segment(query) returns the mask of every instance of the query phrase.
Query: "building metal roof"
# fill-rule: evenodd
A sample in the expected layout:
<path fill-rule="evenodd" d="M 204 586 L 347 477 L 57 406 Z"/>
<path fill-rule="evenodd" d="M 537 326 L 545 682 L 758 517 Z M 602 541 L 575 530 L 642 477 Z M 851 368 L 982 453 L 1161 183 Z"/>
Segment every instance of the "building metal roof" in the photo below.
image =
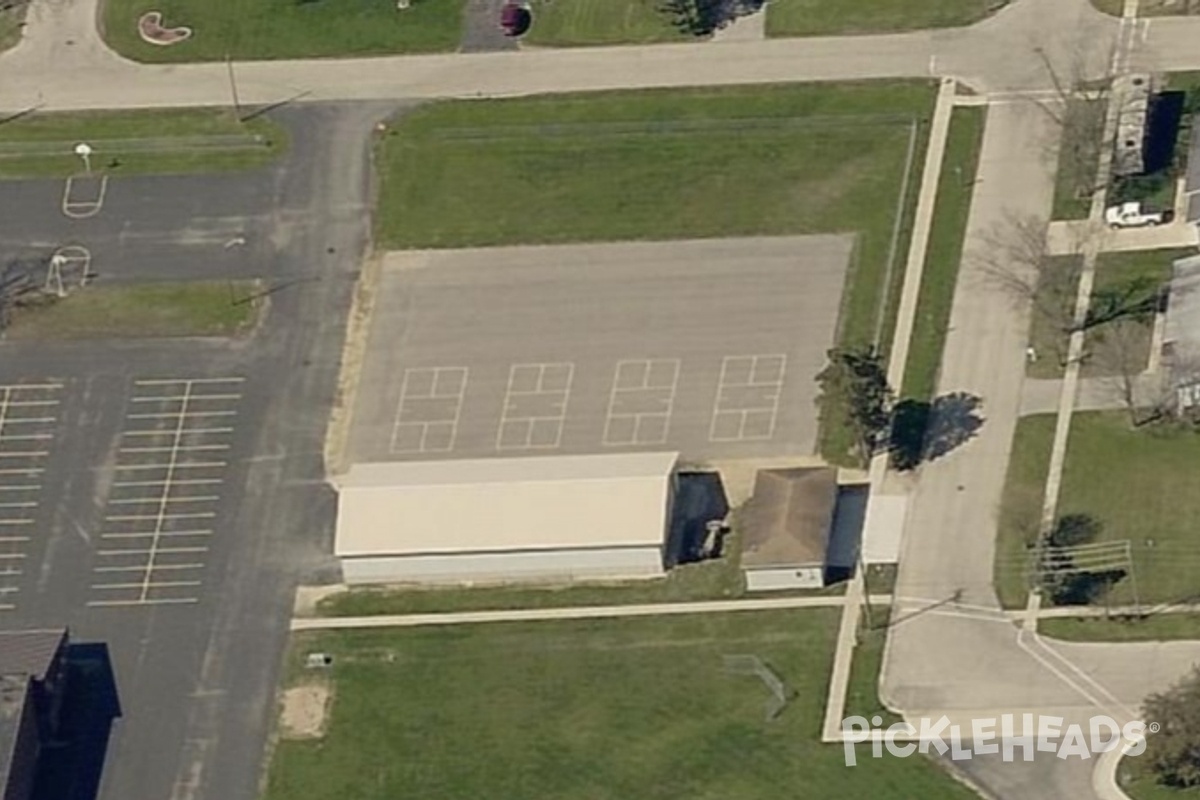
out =
<path fill-rule="evenodd" d="M 753 497 L 747 502 L 741 519 L 743 567 L 754 568 L 824 565 L 837 502 L 838 490 L 836 468 L 820 467 L 761 470 L 757 473 Z"/>
<path fill-rule="evenodd" d="M 1200 255 L 1176 260 L 1173 265 L 1173 276 L 1170 284 L 1164 323 L 1163 345 L 1171 354 L 1172 370 L 1176 378 L 1189 377 L 1181 373 L 1190 373 L 1190 379 L 1200 378 Z"/>
<path fill-rule="evenodd" d="M 679 453 L 641 453 L 356 464 L 335 480 L 339 501 L 335 551 L 338 556 L 375 556 L 663 545 L 673 472 Z"/>
<path fill-rule="evenodd" d="M 24 676 L 7 676 L 0 676 L 0 797 L 8 786 L 20 731 L 22 718 L 28 701 L 31 684 L 30 679 Z"/>
<path fill-rule="evenodd" d="M 63 646 L 68 635 L 65 628 L 53 629 L 10 631 L 0 631 L 0 676 L 26 676 L 39 681 L 44 680 L 59 650 Z"/>

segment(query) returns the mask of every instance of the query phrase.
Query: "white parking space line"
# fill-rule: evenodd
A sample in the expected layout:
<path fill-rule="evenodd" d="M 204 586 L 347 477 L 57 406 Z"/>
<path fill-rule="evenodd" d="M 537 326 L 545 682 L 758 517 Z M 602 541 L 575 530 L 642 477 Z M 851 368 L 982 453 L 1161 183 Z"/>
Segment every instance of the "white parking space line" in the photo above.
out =
<path fill-rule="evenodd" d="M 54 382 L 0 384 L 0 598 L 0 609 L 10 610 L 18 607 L 14 599 L 20 589 L 19 580 L 24 572 L 20 566 L 28 557 L 26 549 L 34 539 L 39 523 L 37 512 L 40 507 L 41 477 L 45 472 L 44 462 L 50 455 L 58 419 L 55 413 L 60 404 L 59 394 L 64 384 Z"/>
<path fill-rule="evenodd" d="M 445 452 L 452 450 L 456 439 L 465 393 L 469 378 L 469 368 L 460 366 L 407 368 L 404 374 L 391 437 L 390 448 L 392 453 L 412 453 Z"/>
<path fill-rule="evenodd" d="M 205 569 L 209 538 L 220 507 L 221 473 L 229 463 L 215 458 L 210 454 L 230 450 L 242 379 L 236 378 L 157 379 L 135 381 L 115 466 L 117 480 L 113 482 L 100 537 L 108 546 L 96 551 L 98 563 L 92 568 L 98 579 L 90 588 L 95 593 L 88 606 L 132 606 L 197 602 L 201 580 L 177 580 L 177 576 L 198 575 Z"/>
<path fill-rule="evenodd" d="M 773 436 L 786 369 L 786 354 L 761 354 L 757 355 L 727 356 L 723 360 L 716 393 L 710 431 L 710 441 L 745 441 L 769 439 Z"/>
<path fill-rule="evenodd" d="M 519 363 L 511 365 L 496 441 L 496 450 L 525 449 L 554 449 L 560 447 L 574 373 L 574 362 L 551 362 L 547 363 Z"/>

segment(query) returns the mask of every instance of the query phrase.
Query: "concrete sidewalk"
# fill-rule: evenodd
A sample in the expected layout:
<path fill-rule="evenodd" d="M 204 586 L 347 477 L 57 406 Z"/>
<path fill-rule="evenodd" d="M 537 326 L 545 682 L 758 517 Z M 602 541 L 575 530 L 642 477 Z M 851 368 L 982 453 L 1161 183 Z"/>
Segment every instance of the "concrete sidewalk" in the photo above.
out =
<path fill-rule="evenodd" d="M 294 618 L 290 626 L 293 631 L 476 624 L 484 623 L 592 619 L 754 611 L 834 607 L 843 606 L 845 596 L 821 596 L 817 597 L 799 597 L 607 606 L 584 606 L 532 609 L 521 609 L 352 617 Z M 889 605 L 892 599 L 887 595 L 871 596 L 871 602 L 880 605 Z"/>

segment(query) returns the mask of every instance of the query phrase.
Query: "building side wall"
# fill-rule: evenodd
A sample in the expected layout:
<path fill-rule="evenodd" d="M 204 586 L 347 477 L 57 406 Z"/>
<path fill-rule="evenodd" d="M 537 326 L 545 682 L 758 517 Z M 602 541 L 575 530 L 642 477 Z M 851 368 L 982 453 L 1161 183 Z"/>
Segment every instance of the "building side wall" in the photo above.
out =
<path fill-rule="evenodd" d="M 658 577 L 663 574 L 662 551 L 660 547 L 643 548 L 531 551 L 500 553 L 475 553 L 345 558 L 341 559 L 344 581 L 348 584 L 385 584 L 408 583 L 432 584 L 567 581 L 577 579 L 617 579 Z"/>
<path fill-rule="evenodd" d="M 809 589 L 822 588 L 824 584 L 823 568 L 820 564 L 795 568 L 781 568 L 745 570 L 746 584 L 747 591 L 779 591 L 797 589 Z"/>

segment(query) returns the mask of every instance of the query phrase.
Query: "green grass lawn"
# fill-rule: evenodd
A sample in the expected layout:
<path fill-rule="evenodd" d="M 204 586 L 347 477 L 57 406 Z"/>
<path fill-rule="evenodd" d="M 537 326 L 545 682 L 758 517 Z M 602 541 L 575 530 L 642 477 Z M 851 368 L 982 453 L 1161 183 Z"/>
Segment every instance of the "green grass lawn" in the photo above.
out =
<path fill-rule="evenodd" d="M 901 397 L 928 400 L 934 396 L 962 253 L 986 116 L 986 108 L 964 107 L 953 110 L 942 168 L 909 353 L 901 389 Z"/>
<path fill-rule="evenodd" d="M 1125 411 L 1076 413 L 1073 417 L 1058 509 L 1059 515 L 1088 514 L 1104 526 L 1098 541 L 1130 540 L 1138 591 L 1142 603 L 1183 602 L 1196 597 L 1194 572 L 1198 555 L 1195 536 L 1195 521 L 1200 515 L 1200 494 L 1194 491 L 1195 466 L 1200 462 L 1200 435 L 1172 428 L 1151 426 L 1131 429 Z M 1053 433 L 1053 415 L 1023 418 L 1018 425 L 1001 514 L 996 573 L 1002 599 L 1010 606 L 1017 594 L 1015 561 L 1029 535 L 1031 511 L 1039 509 Z M 1111 592 L 1112 604 L 1132 603 L 1133 581 L 1126 577 Z"/>
<path fill-rule="evenodd" d="M 828 2 L 824 0 L 771 0 L 767 10 L 767 32 L 769 36 L 793 36 L 859 34 L 960 26 L 979 21 L 1007 5 L 1007 0 L 856 0 L 852 2 Z"/>
<path fill-rule="evenodd" d="M 684 41 L 694 41 L 695 37 L 679 29 L 669 14 L 663 11 L 663 0 L 535 0 L 533 7 L 534 23 L 523 41 L 529 44 L 544 46 L 565 46 Z"/>
<path fill-rule="evenodd" d="M 577 622 L 549 622 L 426 629 L 332 632 L 297 637 L 292 648 L 292 680 L 305 678 L 297 663 L 304 653 L 318 650 L 334 655 L 332 717 L 323 741 L 280 741 L 268 777 L 265 800 L 307 800 L 338 797 L 373 800 L 414 797 L 450 800 L 553 798 L 557 800 L 625 800 L 632 797 L 660 800 L 774 800 L 786 786 L 812 797 L 869 797 L 874 799 L 966 800 L 974 795 L 925 758 L 869 758 L 869 747 L 861 748 L 857 767 L 846 768 L 842 746 L 819 744 L 819 734 L 840 610 L 814 610 Z M 757 676 L 728 673 L 723 656 L 750 654 L 762 658 L 797 695 L 774 722 L 763 719 L 768 692 Z"/>
<path fill-rule="evenodd" d="M 184 173 L 244 169 L 265 165 L 279 156 L 287 148 L 288 138 L 285 130 L 262 115 L 241 123 L 231 110 L 209 108 L 116 112 L 33 113 L 0 121 L 0 178 L 62 177 L 83 172 L 83 163 L 74 153 L 75 144 L 85 141 L 92 146 L 91 167 L 94 174 Z"/>
<path fill-rule="evenodd" d="M 1069 102 L 1060 128 L 1062 141 L 1059 154 L 1052 209 L 1052 219 L 1059 220 L 1085 219 L 1089 216 L 1092 192 L 1095 187 L 1099 155 L 1099 147 L 1107 104 L 1101 99 L 1076 99 Z"/>
<path fill-rule="evenodd" d="M 1036 543 L 1056 419 L 1054 415 L 1038 415 L 1021 418 L 1016 428 L 999 515 L 994 574 L 996 591 L 1004 607 L 1022 607 L 1026 604 L 1029 585 L 1027 571 L 1029 561 L 1028 544 Z"/>
<path fill-rule="evenodd" d="M 24 20 L 29 3 L 23 0 L 20 2 L 0 3 L 0 51 L 6 50 L 16 45 L 21 37 L 22 24 Z"/>
<path fill-rule="evenodd" d="M 404 117 L 381 138 L 376 159 L 381 175 L 376 239 L 386 248 L 439 247 L 846 232 L 858 233 L 840 317 L 840 341 L 845 344 L 871 343 L 882 312 L 881 343 L 890 341 L 934 91 L 928 82 L 869 82 L 838 85 L 820 84 L 613 93 L 432 104 Z M 852 439 L 841 425 L 825 424 L 822 448 L 827 457 L 844 462 Z M 429 186 L 454 188 L 430 193 Z"/>
<path fill-rule="evenodd" d="M 395 0 L 221 0 L 176 0 L 168 6 L 154 0 L 105 0 L 101 26 L 107 43 L 121 54 L 138 61 L 163 62 L 222 60 L 228 57 L 241 60 L 375 55 L 456 50 L 460 41 L 465 0 L 414 0 L 406 11 L 397 10 Z M 163 10 L 163 25 L 192 27 L 192 38 L 166 48 L 141 41 L 136 24 L 142 14 L 151 10 Z"/>
<path fill-rule="evenodd" d="M 1026 364 L 1027 377 L 1042 379 L 1062 378 L 1069 353 L 1070 329 L 1073 323 L 1080 274 L 1082 269 L 1082 257 L 1078 255 L 1047 257 L 1038 277 L 1038 288 L 1031 317 L 1029 343 L 1038 355 L 1037 360 Z"/>
<path fill-rule="evenodd" d="M 1071 641 L 1111 641 L 1115 642 L 1164 641 L 1185 639 L 1200 640 L 1200 615 L 1180 613 L 1161 613 L 1138 619 L 1070 618 L 1047 618 L 1039 621 L 1038 632 L 1044 636 Z"/>
<path fill-rule="evenodd" d="M 1182 15 L 1189 15 L 1200 14 L 1200 0 L 1139 0 L 1138 9 L 1138 17 Z M 1105 13 L 1118 17 L 1122 16 L 1124 7 L 1124 0 L 1092 0 L 1093 6 Z"/>
<path fill-rule="evenodd" d="M 45 302 L 15 309 L 5 333 L 6 338 L 23 340 L 208 336 L 230 336 L 247 332 L 257 319 L 262 303 L 251 299 L 259 289 L 256 281 L 212 281 L 118 286 L 90 285 L 81 289 L 74 289 L 63 299 L 46 298 Z"/>
<path fill-rule="evenodd" d="M 890 609 L 873 606 L 870 613 L 870 628 L 865 615 L 860 622 L 859 642 L 855 649 L 851 667 L 844 713 L 847 717 L 857 715 L 869 719 L 877 714 L 883 719 L 882 726 L 886 727 L 903 720 L 884 707 L 878 695 L 879 676 L 886 642 Z"/>
<path fill-rule="evenodd" d="M 1097 323 L 1085 331 L 1084 351 L 1086 356 L 1081 368 L 1083 376 L 1109 376 L 1142 372 L 1148 365 L 1153 331 L 1155 302 L 1161 288 L 1170 281 L 1173 260 L 1195 254 L 1195 248 L 1182 248 L 1101 254 L 1097 261 L 1091 308 L 1093 316 L 1104 313 L 1107 308 L 1131 310 L 1110 322 L 1100 321 L 1108 315 L 1097 317 Z M 1131 309 L 1146 309 L 1135 314 Z"/>

